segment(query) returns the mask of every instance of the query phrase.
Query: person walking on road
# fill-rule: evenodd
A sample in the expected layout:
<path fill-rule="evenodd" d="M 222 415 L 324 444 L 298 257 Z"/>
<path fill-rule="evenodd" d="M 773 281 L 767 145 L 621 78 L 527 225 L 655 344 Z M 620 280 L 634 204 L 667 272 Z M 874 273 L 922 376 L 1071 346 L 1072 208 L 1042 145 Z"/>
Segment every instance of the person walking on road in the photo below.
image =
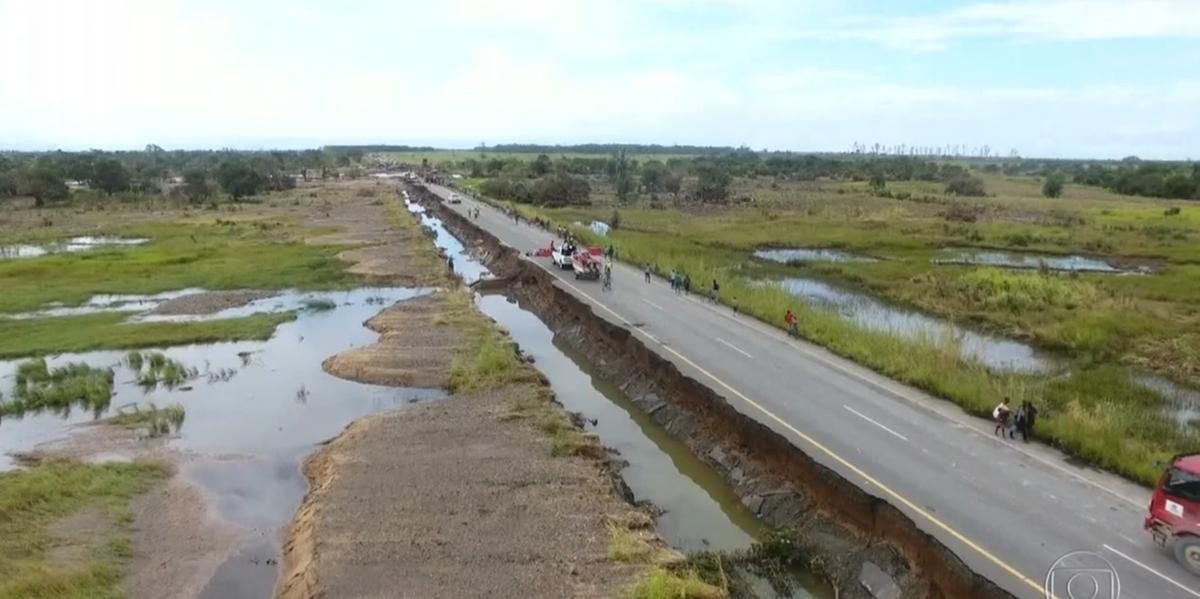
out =
<path fill-rule="evenodd" d="M 690 294 L 690 275 L 684 275 L 683 280 L 683 290 L 685 294 Z"/>
<path fill-rule="evenodd" d="M 676 274 L 674 270 L 672 270 L 669 275 L 669 281 L 672 291 L 676 290 Z"/>
<path fill-rule="evenodd" d="M 645 283 L 649 284 L 651 281 L 651 267 L 647 262 L 644 267 L 644 277 Z"/>
<path fill-rule="evenodd" d="M 1027 443 L 1032 435 L 1035 420 L 1037 414 L 1037 410 L 1031 402 L 1026 399 L 1021 406 L 1019 413 L 1023 413 L 1023 418 L 1019 419 L 1019 429 L 1022 435 L 1023 440 Z"/>
<path fill-rule="evenodd" d="M 1015 439 L 1016 432 L 1020 431 L 1024 434 L 1023 432 L 1027 415 L 1026 410 L 1027 401 L 1018 407 L 1013 415 L 1012 422 L 1009 428 L 1009 439 Z"/>
<path fill-rule="evenodd" d="M 797 318 L 790 308 L 788 309 L 784 318 L 789 334 L 794 337 L 798 337 Z"/>
<path fill-rule="evenodd" d="M 1001 404 L 997 405 L 992 414 L 995 424 L 994 434 L 1003 438 L 1008 427 L 1010 412 L 1009 404 L 1011 400 L 1005 396 Z"/>
<path fill-rule="evenodd" d="M 715 303 L 719 301 L 720 286 L 717 280 L 715 278 L 712 283 L 711 298 L 710 296 L 711 301 Z"/>
<path fill-rule="evenodd" d="M 610 291 L 612 287 L 612 267 L 611 262 L 606 262 L 604 266 L 603 283 L 602 290 L 606 291 Z"/>

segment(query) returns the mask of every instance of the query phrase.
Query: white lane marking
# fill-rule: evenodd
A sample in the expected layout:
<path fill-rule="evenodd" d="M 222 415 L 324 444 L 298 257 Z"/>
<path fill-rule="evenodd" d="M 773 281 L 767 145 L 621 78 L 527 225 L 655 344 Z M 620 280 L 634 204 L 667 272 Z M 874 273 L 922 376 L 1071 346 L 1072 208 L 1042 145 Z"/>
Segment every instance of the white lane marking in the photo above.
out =
<path fill-rule="evenodd" d="M 1195 597 L 1200 597 L 1200 593 L 1195 591 L 1150 567 L 1112 547 L 1104 543 L 1103 548 L 1119 556 L 1140 567 L 1177 587 L 1182 590 Z"/>
<path fill-rule="evenodd" d="M 661 306 L 643 298 L 640 298 L 643 302 L 659 310 L 664 310 Z"/>
<path fill-rule="evenodd" d="M 873 419 L 867 416 L 847 405 L 842 405 L 845 409 L 865 420 L 875 425 L 889 433 L 907 442 L 908 438 Z"/>
<path fill-rule="evenodd" d="M 716 336 L 716 340 L 730 348 L 744 355 L 748 358 L 753 359 L 753 356 L 747 352 L 737 347 L 721 338 L 717 337 Z"/>
<path fill-rule="evenodd" d="M 738 319 L 704 302 L 691 298 L 684 298 L 700 307 L 722 317 L 745 326 L 780 342 L 790 344 L 811 358 L 842 373 L 899 398 L 915 406 L 933 413 L 957 426 L 964 426 L 972 432 L 989 439 L 995 436 L 979 428 L 973 423 L 961 423 L 942 414 L 934 407 L 921 406 L 923 399 L 906 397 L 902 392 L 890 389 L 847 367 L 832 361 L 817 353 L 817 349 L 828 351 L 824 346 L 785 337 L 786 333 L 755 320 L 749 322 Z M 1089 486 L 1099 489 L 1131 506 L 1142 508 L 1146 501 L 1128 497 L 1123 493 L 1057 464 L 1017 445 L 1005 444 L 1006 447 Z M 958 405 L 948 400 L 932 396 L 933 400 L 951 405 Z M 867 368 L 863 364 L 852 363 L 856 366 Z M 904 384 L 889 378 L 889 382 Z M 816 349 L 810 349 L 809 345 Z"/>

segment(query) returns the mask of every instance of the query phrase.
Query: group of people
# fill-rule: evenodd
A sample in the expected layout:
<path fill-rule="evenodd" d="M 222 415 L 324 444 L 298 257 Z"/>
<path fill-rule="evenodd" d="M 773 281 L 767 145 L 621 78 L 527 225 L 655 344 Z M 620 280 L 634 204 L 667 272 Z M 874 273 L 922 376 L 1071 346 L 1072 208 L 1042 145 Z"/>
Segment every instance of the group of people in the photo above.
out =
<path fill-rule="evenodd" d="M 1010 408 L 1010 399 L 1006 396 L 1002 402 L 994 409 L 992 414 L 995 424 L 994 434 L 1003 438 L 1006 433 L 1009 439 L 1015 439 L 1016 433 L 1020 433 L 1024 441 L 1028 442 L 1033 430 L 1038 411 L 1034 405 L 1028 400 L 1024 401 L 1014 414 Z"/>
<path fill-rule="evenodd" d="M 672 270 L 670 274 L 670 281 L 672 290 L 677 294 L 684 293 L 690 293 L 690 287 L 691 283 L 690 276 L 676 271 Z"/>

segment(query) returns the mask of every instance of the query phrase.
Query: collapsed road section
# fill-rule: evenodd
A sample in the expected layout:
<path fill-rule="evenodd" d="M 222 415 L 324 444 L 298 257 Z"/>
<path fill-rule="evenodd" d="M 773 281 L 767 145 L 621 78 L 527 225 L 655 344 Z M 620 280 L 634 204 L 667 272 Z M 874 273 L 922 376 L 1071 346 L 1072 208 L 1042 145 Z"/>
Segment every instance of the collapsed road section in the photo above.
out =
<path fill-rule="evenodd" d="M 546 322 L 562 341 L 586 357 L 599 375 L 620 389 L 659 424 L 717 470 L 745 504 L 765 523 L 794 537 L 797 550 L 836 585 L 843 596 L 963 597 L 996 598 L 1013 596 L 971 569 L 940 541 L 919 528 L 911 518 L 886 501 L 869 493 L 813 459 L 782 435 L 736 410 L 721 394 L 688 375 L 632 333 L 638 323 L 627 323 L 598 312 L 559 286 L 551 275 L 485 230 L 445 206 L 424 186 L 410 185 L 410 194 L 442 219 L 446 227 L 476 253 L 500 279 L 503 289 Z"/>

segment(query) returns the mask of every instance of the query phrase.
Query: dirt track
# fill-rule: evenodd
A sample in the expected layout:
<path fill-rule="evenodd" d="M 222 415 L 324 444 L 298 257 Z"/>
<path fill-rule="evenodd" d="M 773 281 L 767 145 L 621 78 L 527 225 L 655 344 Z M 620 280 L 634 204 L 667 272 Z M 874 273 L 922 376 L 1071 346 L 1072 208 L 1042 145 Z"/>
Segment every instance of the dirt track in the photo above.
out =
<path fill-rule="evenodd" d="M 443 402 L 362 419 L 307 461 L 306 468 L 312 487 L 285 547 L 285 578 L 280 597 L 612 597 L 629 582 L 638 569 L 607 560 L 608 537 L 607 517 L 619 517 L 632 509 L 614 494 L 605 475 L 589 460 L 551 457 L 548 442 L 530 425 L 500 422 L 512 396 L 536 392 L 531 385 L 451 398 Z"/>

